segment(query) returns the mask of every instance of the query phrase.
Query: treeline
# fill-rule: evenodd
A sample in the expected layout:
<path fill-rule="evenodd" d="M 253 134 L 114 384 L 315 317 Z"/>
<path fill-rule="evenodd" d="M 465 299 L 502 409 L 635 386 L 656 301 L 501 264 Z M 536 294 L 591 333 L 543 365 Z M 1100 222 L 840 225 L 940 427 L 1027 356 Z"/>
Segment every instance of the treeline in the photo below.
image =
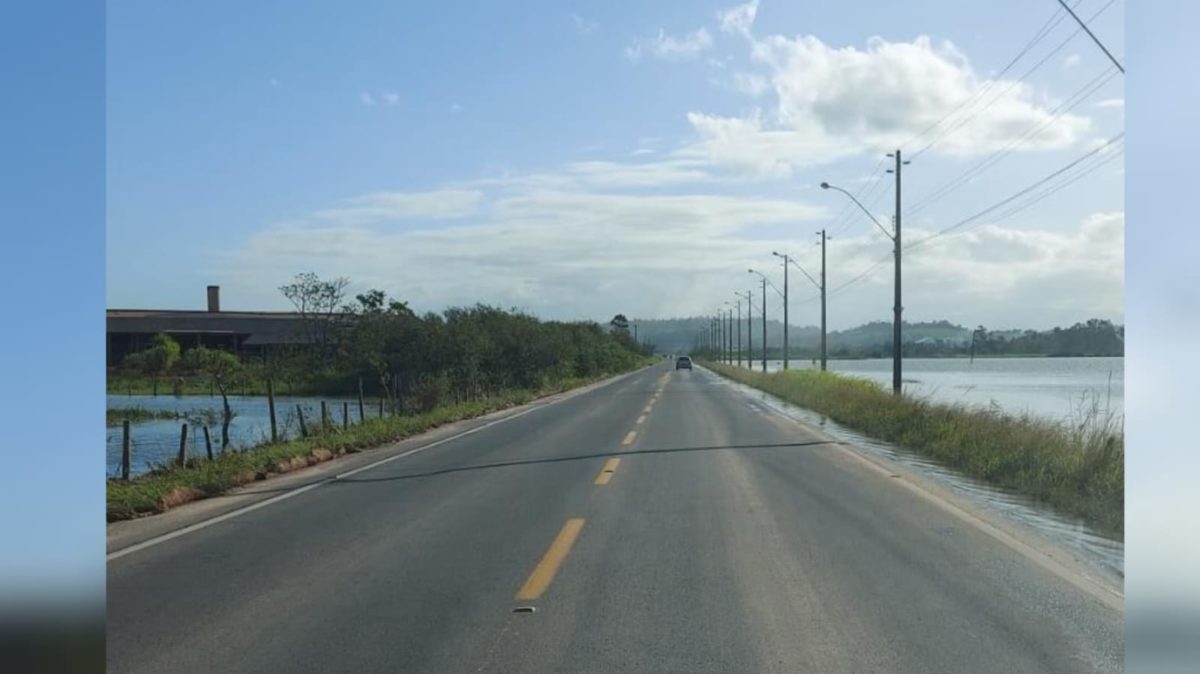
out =
<path fill-rule="evenodd" d="M 480 305 L 418 315 L 405 302 L 390 298 L 381 290 L 371 290 L 346 303 L 343 295 L 346 279 L 324 281 L 308 273 L 280 289 L 296 306 L 303 326 L 289 345 L 273 349 L 260 359 L 240 360 L 229 352 L 201 347 L 183 350 L 167 335 L 157 335 L 148 350 L 127 356 L 118 376 L 140 376 L 178 394 L 197 377 L 226 397 L 251 383 L 251 392 L 262 392 L 261 382 L 274 381 L 276 392 L 355 396 L 362 388 L 368 396 L 379 396 L 406 412 L 426 411 L 442 403 L 476 399 L 506 390 L 536 390 L 573 379 L 584 379 L 627 370 L 642 362 L 652 347 L 639 347 L 621 326 L 603 327 L 593 322 L 542 321 L 529 314 Z"/>
<path fill-rule="evenodd" d="M 628 370 L 646 357 L 624 330 L 607 330 L 592 322 L 542 321 L 526 313 L 479 305 L 417 315 L 402 301 L 389 299 L 383 291 L 373 290 L 357 296 L 345 309 L 346 327 L 334 332 L 332 342 L 318 346 L 309 353 L 317 359 L 312 365 L 326 374 L 327 388 L 346 391 L 360 379 L 377 386 L 385 397 L 413 399 L 419 409 L 428 409 L 446 397 L 470 398 L 505 389 L 536 389 L 567 379 L 591 377 Z"/>
<path fill-rule="evenodd" d="M 1049 331 L 1026 330 L 1017 334 L 1009 333 L 994 333 L 981 326 L 975 330 L 973 340 L 975 354 L 1039 354 L 1053 356 L 1121 356 L 1124 352 L 1124 326 L 1118 326 L 1107 320 L 1091 319 L 1083 323 L 1077 323 L 1067 328 L 1055 328 Z"/>
<path fill-rule="evenodd" d="M 1025 330 L 991 331 L 979 325 L 966 341 L 926 337 L 904 340 L 904 353 L 905 357 L 1009 356 L 1124 356 L 1124 327 L 1102 319 L 1090 319 L 1065 328 L 1057 327 L 1047 331 Z M 888 340 L 872 346 L 850 348 L 840 345 L 829 348 L 832 357 L 890 357 L 892 342 Z"/>
<path fill-rule="evenodd" d="M 904 324 L 904 356 L 909 357 L 1023 356 L 1124 356 L 1124 327 L 1103 319 L 1091 319 L 1065 328 L 1059 327 L 1044 331 L 1028 330 L 1008 330 L 994 331 L 980 325 L 974 331 L 944 322 Z M 828 338 L 828 351 L 831 358 L 887 358 L 892 354 L 891 323 L 874 322 L 846 331 L 832 331 Z M 805 339 L 791 339 L 790 356 L 795 359 L 819 358 L 819 339 L 810 339 L 805 331 Z M 782 358 L 781 340 L 771 341 L 772 333 L 768 332 L 767 359 Z M 756 332 L 752 352 L 755 359 L 761 358 L 761 333 Z M 698 354 L 703 353 L 699 338 L 693 336 L 689 350 Z"/>

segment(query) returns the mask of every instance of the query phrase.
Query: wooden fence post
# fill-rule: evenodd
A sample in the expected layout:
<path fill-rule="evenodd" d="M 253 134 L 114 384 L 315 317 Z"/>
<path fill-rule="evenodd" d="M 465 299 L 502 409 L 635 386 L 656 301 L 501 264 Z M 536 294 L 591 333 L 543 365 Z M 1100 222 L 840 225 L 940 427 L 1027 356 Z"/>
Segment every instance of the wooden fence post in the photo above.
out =
<path fill-rule="evenodd" d="M 358 408 L 360 420 L 360 424 L 365 421 L 364 398 L 362 377 L 358 377 Z"/>
<path fill-rule="evenodd" d="M 127 481 L 129 478 L 131 459 L 131 438 L 130 421 L 126 418 L 123 422 L 122 456 L 121 461 L 121 479 Z"/>
<path fill-rule="evenodd" d="M 272 380 L 267 378 L 267 390 L 272 443 L 276 443 L 278 440 L 277 426 L 275 410 L 275 403 Z"/>
<path fill-rule="evenodd" d="M 307 437 L 308 434 L 304 418 L 302 406 L 298 403 L 296 406 L 298 417 L 301 434 L 302 437 Z"/>
<path fill-rule="evenodd" d="M 186 462 L 186 447 L 188 427 L 187 423 L 183 423 L 181 426 L 181 431 L 179 448 L 177 461 L 180 466 L 184 466 Z"/>
<path fill-rule="evenodd" d="M 384 414 L 384 397 L 381 395 L 379 398 L 378 404 L 379 414 L 379 418 L 383 418 Z"/>
<path fill-rule="evenodd" d="M 210 433 L 208 426 L 204 424 L 203 429 L 204 438 L 205 442 L 207 459 L 210 461 L 214 460 Z"/>
<path fill-rule="evenodd" d="M 323 433 L 330 425 L 327 410 L 327 405 L 325 400 L 320 400 L 320 426 Z"/>
<path fill-rule="evenodd" d="M 343 401 L 343 430 L 348 430 L 349 426 L 349 401 Z"/>

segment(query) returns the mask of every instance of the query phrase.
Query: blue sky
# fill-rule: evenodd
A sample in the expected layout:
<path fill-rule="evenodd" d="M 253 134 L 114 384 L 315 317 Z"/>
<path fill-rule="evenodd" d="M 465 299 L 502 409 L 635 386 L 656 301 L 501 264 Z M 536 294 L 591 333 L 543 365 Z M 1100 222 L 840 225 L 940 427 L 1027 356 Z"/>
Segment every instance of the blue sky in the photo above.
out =
<path fill-rule="evenodd" d="M 1047 175 L 1123 129 L 1122 78 L 1088 89 L 1110 64 L 1051 2 L 799 3 L 477 3 L 469 7 L 396 2 L 161 3 L 141 0 L 107 8 L 108 306 L 201 308 L 205 284 L 220 283 L 227 309 L 286 308 L 276 288 L 299 270 L 350 277 L 358 290 L 378 286 L 426 311 L 477 301 L 525 308 L 553 318 L 662 317 L 707 313 L 748 283 L 747 266 L 771 268 L 770 249 L 789 249 L 810 267 L 818 261 L 812 233 L 825 226 L 838 233 L 830 247 L 830 288 L 852 280 L 888 254 L 890 245 L 863 216 L 849 218 L 844 197 L 815 188 L 823 179 L 865 193 L 883 221 L 891 215 L 891 185 L 864 182 L 886 152 L 959 107 L 959 113 L 903 149 L 910 153 L 951 130 L 905 171 L 905 199 L 910 205 L 1033 130 L 1033 134 L 944 198 L 905 218 L 906 240 L 916 241 Z M 912 252 L 906 262 L 906 317 L 1002 327 L 1047 327 L 1093 316 L 1122 320 L 1123 160 L 1118 155 L 1058 193 L 997 223 L 984 217 L 965 233 Z M 888 265 L 830 296 L 830 326 L 843 327 L 891 315 Z M 1123 2 L 1081 0 L 1076 7 L 1105 42 L 1121 56 Z M 815 323 L 815 306 L 804 288 L 793 297 L 794 323 Z M 1003 77 L 996 74 L 1047 24 L 1047 33 Z"/>

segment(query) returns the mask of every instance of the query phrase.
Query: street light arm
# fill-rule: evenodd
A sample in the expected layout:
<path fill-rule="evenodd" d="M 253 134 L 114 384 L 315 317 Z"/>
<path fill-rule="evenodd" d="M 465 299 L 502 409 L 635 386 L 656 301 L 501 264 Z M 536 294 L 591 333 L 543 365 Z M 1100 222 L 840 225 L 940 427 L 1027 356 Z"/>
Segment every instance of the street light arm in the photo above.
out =
<path fill-rule="evenodd" d="M 781 291 L 762 273 L 752 269 L 748 271 L 757 275 L 761 277 L 769 287 L 770 287 L 779 295 L 781 299 L 784 298 L 784 293 Z"/>
<path fill-rule="evenodd" d="M 869 210 L 865 208 L 853 194 L 844 189 L 826 182 L 822 182 L 820 186 L 824 189 L 832 189 L 841 192 L 851 199 L 855 203 L 889 239 L 895 240 L 894 235 L 887 230 L 875 217 Z"/>
<path fill-rule="evenodd" d="M 789 257 L 788 261 L 799 270 L 816 286 L 818 290 L 822 289 L 820 284 L 805 270 L 797 263 L 793 257 Z"/>

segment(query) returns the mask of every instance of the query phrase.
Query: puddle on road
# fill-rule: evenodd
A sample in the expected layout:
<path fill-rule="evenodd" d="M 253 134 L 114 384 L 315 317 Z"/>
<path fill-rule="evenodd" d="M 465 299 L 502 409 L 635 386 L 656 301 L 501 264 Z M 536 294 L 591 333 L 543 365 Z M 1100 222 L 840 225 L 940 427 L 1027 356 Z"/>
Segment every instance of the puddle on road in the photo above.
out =
<path fill-rule="evenodd" d="M 1124 543 L 1096 532 L 1077 518 L 1055 511 L 1046 505 L 957 473 L 914 453 L 892 444 L 868 437 L 840 425 L 824 416 L 786 402 L 757 389 L 712 374 L 721 384 L 737 389 L 751 399 L 779 413 L 806 424 L 817 427 L 830 436 L 903 465 L 937 481 L 1011 522 L 1028 527 L 1048 539 L 1076 553 L 1086 562 L 1119 577 L 1124 578 Z"/>

